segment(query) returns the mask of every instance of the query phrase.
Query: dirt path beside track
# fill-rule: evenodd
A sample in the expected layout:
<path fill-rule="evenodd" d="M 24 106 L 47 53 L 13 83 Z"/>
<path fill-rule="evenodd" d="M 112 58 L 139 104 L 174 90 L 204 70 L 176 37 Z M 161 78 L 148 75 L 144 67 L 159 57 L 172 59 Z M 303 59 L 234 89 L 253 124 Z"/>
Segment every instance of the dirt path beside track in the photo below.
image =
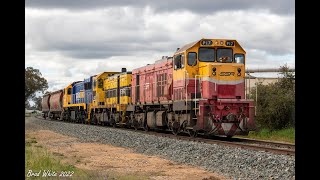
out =
<path fill-rule="evenodd" d="M 52 131 L 39 129 L 41 128 L 30 129 L 26 127 L 26 137 L 33 137 L 37 142 L 37 144 L 44 147 L 54 154 L 63 157 L 62 162 L 73 165 L 78 168 L 96 172 L 98 177 L 107 175 L 113 177 L 119 177 L 119 175 L 132 179 L 175 179 L 179 180 L 192 179 L 209 180 L 226 179 L 216 174 L 194 167 L 180 164 L 169 160 L 162 159 L 156 156 L 149 156 L 132 152 L 130 149 L 117 147 L 106 144 L 94 143 L 82 143 L 79 139 L 72 137 L 59 134 Z"/>

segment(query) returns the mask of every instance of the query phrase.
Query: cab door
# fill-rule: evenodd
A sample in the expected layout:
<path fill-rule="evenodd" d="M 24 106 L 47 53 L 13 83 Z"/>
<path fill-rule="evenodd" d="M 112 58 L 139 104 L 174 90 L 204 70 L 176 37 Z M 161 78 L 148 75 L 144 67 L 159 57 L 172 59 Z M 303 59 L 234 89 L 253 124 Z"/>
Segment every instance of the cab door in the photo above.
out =
<path fill-rule="evenodd" d="M 173 73 L 173 79 L 174 83 L 173 90 L 173 99 L 176 100 L 181 100 L 185 98 L 185 92 L 186 82 L 187 72 L 185 66 L 185 55 L 186 54 L 182 53 L 174 56 L 173 64 L 174 68 Z"/>

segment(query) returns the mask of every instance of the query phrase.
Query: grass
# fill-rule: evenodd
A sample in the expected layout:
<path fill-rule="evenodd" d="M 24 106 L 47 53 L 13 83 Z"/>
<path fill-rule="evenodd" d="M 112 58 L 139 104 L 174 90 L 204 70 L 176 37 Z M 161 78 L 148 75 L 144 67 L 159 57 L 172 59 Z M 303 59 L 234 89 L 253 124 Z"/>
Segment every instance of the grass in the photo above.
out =
<path fill-rule="evenodd" d="M 51 172 L 55 171 L 58 175 L 56 177 L 52 176 L 52 179 L 57 179 L 62 171 L 67 171 L 74 172 L 71 177 L 71 179 L 79 179 L 80 177 L 84 179 L 90 178 L 91 174 L 90 173 L 77 168 L 72 165 L 68 165 L 60 163 L 61 157 L 61 155 L 55 155 L 49 152 L 41 146 L 35 144 L 38 142 L 33 138 L 28 138 L 25 142 L 25 156 L 26 160 L 25 163 L 25 173 L 26 179 L 41 179 L 43 174 L 44 170 L 49 171 L 47 170 L 51 170 Z M 27 177 L 28 173 L 30 170 L 34 173 L 36 173 L 40 172 L 38 177 L 34 175 L 29 177 Z"/>
<path fill-rule="evenodd" d="M 28 134 L 26 134 L 25 145 L 25 179 L 81 179 L 79 180 L 86 179 L 108 179 L 131 180 L 143 180 L 148 179 L 149 176 L 137 174 L 133 173 L 134 174 L 123 174 L 109 170 L 104 173 L 102 172 L 85 170 L 77 168 L 74 165 L 61 163 L 61 159 L 66 158 L 63 154 L 53 152 L 53 153 L 50 152 L 42 146 L 37 144 L 36 138 L 32 137 Z M 48 171 L 49 170 L 57 172 L 57 176 L 46 177 L 42 177 L 44 170 Z M 71 177 L 59 177 L 59 175 L 62 171 L 66 172 L 67 171 L 74 172 Z M 32 173 L 36 173 L 40 172 L 38 177 L 34 174 L 30 177 L 27 176 L 30 170 L 32 170 Z M 76 162 L 80 162 L 79 158 Z"/>
<path fill-rule="evenodd" d="M 263 140 L 280 141 L 291 143 L 295 143 L 295 129 L 293 128 L 287 128 L 285 129 L 272 131 L 268 129 L 263 129 L 259 131 L 255 132 L 253 131 L 249 133 L 248 138 L 259 139 Z"/>

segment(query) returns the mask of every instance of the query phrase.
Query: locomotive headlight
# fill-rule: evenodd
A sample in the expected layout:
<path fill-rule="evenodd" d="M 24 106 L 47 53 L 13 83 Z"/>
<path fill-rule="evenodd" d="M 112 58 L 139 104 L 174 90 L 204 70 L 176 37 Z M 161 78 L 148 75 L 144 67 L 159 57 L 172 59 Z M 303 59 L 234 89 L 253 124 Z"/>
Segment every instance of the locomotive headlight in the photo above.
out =
<path fill-rule="evenodd" d="M 238 73 L 238 74 L 236 75 L 241 76 L 241 68 L 239 68 L 237 69 Z"/>
<path fill-rule="evenodd" d="M 220 41 L 220 45 L 223 45 L 223 41 Z"/>
<path fill-rule="evenodd" d="M 212 74 L 214 77 L 216 74 L 216 67 L 213 67 L 212 70 L 213 71 Z"/>

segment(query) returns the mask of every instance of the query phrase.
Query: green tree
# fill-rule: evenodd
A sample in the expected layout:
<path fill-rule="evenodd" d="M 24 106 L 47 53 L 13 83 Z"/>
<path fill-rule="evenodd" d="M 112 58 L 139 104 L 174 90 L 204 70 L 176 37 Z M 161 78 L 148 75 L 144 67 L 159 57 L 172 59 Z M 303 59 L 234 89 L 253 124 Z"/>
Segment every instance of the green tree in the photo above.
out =
<path fill-rule="evenodd" d="M 295 76 L 293 72 L 290 72 L 288 67 L 289 66 L 285 65 L 280 67 L 281 75 L 284 77 L 279 78 L 278 82 L 266 85 L 262 85 L 262 83 L 257 84 L 258 91 L 257 95 L 258 95 L 257 102 L 255 102 L 257 107 L 256 112 L 257 116 L 255 117 L 258 127 L 262 128 L 277 129 L 281 129 L 287 127 L 294 127 L 295 123 Z M 256 100 L 256 93 L 255 88 L 252 92 L 251 97 L 252 99 Z"/>
<path fill-rule="evenodd" d="M 42 77 L 42 75 L 40 71 L 31 67 L 27 67 L 25 70 L 25 105 L 28 100 L 35 98 L 36 91 L 37 92 L 42 92 L 42 93 L 48 88 L 48 84 L 46 79 Z"/>
<path fill-rule="evenodd" d="M 39 97 L 35 97 L 32 99 L 35 104 L 34 105 L 35 109 L 40 110 L 41 110 L 42 106 L 41 104 L 42 102 L 42 98 L 40 95 Z"/>

